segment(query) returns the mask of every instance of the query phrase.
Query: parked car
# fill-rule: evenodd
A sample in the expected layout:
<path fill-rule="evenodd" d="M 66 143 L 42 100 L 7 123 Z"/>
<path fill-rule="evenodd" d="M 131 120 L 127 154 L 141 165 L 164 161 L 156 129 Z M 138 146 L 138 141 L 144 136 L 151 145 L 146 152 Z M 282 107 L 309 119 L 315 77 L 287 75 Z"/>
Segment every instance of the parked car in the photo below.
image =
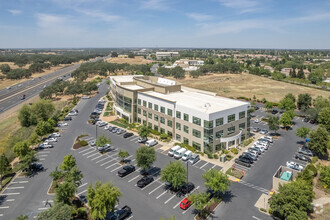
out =
<path fill-rule="evenodd" d="M 259 156 L 257 151 L 252 149 L 249 149 L 244 152 L 249 153 L 258 158 L 258 156 Z"/>
<path fill-rule="evenodd" d="M 296 154 L 295 157 L 295 159 L 301 160 L 306 162 L 310 162 L 311 160 L 312 159 L 302 154 Z"/>
<path fill-rule="evenodd" d="M 259 119 L 255 119 L 254 123 L 255 122 L 256 123 L 260 123 L 261 121 Z"/>
<path fill-rule="evenodd" d="M 134 134 L 130 132 L 128 132 L 124 134 L 123 137 L 123 138 L 127 138 L 133 136 Z M 117 130 L 117 132 L 118 132 L 118 131 Z"/>
<path fill-rule="evenodd" d="M 106 125 L 104 128 L 104 130 L 109 130 L 113 127 L 110 125 Z"/>
<path fill-rule="evenodd" d="M 259 110 L 259 107 L 257 106 L 253 106 L 255 110 Z"/>
<path fill-rule="evenodd" d="M 89 99 L 91 97 L 87 96 L 82 96 L 82 99 Z"/>
<path fill-rule="evenodd" d="M 244 155 L 240 155 L 239 158 L 239 160 L 246 163 L 250 163 L 250 164 L 254 162 L 252 158 L 249 157 Z"/>
<path fill-rule="evenodd" d="M 55 132 L 51 134 L 53 137 L 60 137 L 62 135 L 58 132 Z"/>
<path fill-rule="evenodd" d="M 265 139 L 269 141 L 271 143 L 273 143 L 273 138 L 269 136 L 263 136 L 259 139 Z"/>
<path fill-rule="evenodd" d="M 139 136 L 138 143 L 144 143 L 149 139 L 140 137 Z"/>
<path fill-rule="evenodd" d="M 63 121 L 71 121 L 72 119 L 72 117 L 68 116 L 64 118 Z"/>
<path fill-rule="evenodd" d="M 315 120 L 312 119 L 308 122 L 311 124 L 315 124 Z"/>
<path fill-rule="evenodd" d="M 124 166 L 123 168 L 118 171 L 118 175 L 121 177 L 123 177 L 135 171 L 135 167 L 132 165 L 126 165 L 128 166 Z"/>
<path fill-rule="evenodd" d="M 258 133 L 263 134 L 267 134 L 268 132 L 268 130 L 267 129 L 263 129 Z"/>
<path fill-rule="evenodd" d="M 23 100 L 27 97 L 26 96 L 24 93 L 23 95 L 21 95 L 20 99 Z"/>
<path fill-rule="evenodd" d="M 64 122 L 60 122 L 62 123 L 58 123 L 57 126 L 60 127 L 68 126 L 68 123 Z"/>
<path fill-rule="evenodd" d="M 237 158 L 235 160 L 235 164 L 236 163 L 243 166 L 250 167 L 251 165 L 246 159 L 246 162 L 241 160 Z"/>
<path fill-rule="evenodd" d="M 313 152 L 310 150 L 306 148 L 299 148 L 298 151 L 300 154 L 306 155 L 312 157 L 313 157 Z"/>
<path fill-rule="evenodd" d="M 295 162 L 291 161 L 287 161 L 286 163 L 286 167 L 300 171 L 302 171 L 304 167 L 300 165 Z"/>
<path fill-rule="evenodd" d="M 193 203 L 187 199 L 189 198 L 184 198 L 180 203 L 180 208 L 184 210 L 188 209 L 191 205 Z"/>
<path fill-rule="evenodd" d="M 310 121 L 310 118 L 306 117 L 306 119 L 305 117 L 303 121 L 307 123 L 308 122 Z"/>
<path fill-rule="evenodd" d="M 277 114 L 278 112 L 278 110 L 274 109 L 272 110 L 272 114 Z"/>
<path fill-rule="evenodd" d="M 154 181 L 154 178 L 153 177 L 149 175 L 150 176 L 145 176 L 141 178 L 141 179 L 137 181 L 137 186 L 141 188 L 142 188 Z"/>
<path fill-rule="evenodd" d="M 181 149 L 175 152 L 174 157 L 176 159 L 181 159 L 184 154 L 187 150 L 185 148 L 181 148 Z"/>
<path fill-rule="evenodd" d="M 257 157 L 251 153 L 247 152 L 243 152 L 242 155 L 247 157 L 253 160 L 254 161 L 258 160 L 257 159 Z"/>
<path fill-rule="evenodd" d="M 195 187 L 195 185 L 193 183 L 189 182 L 187 183 L 185 183 L 181 188 L 181 193 L 186 194 L 191 192 Z"/>
<path fill-rule="evenodd" d="M 200 158 L 198 154 L 193 154 L 188 161 L 192 164 L 196 163 L 197 162 L 201 159 Z"/>
<path fill-rule="evenodd" d="M 261 153 L 265 152 L 265 149 L 261 146 L 253 145 L 253 148 L 258 150 L 259 153 Z"/>
<path fill-rule="evenodd" d="M 182 157 L 182 160 L 185 161 L 189 160 L 192 155 L 192 151 L 188 150 L 189 151 L 186 151 Z"/>
<path fill-rule="evenodd" d="M 112 220 L 123 220 L 130 216 L 132 213 L 131 208 L 127 206 L 125 206 L 119 210 L 117 210 L 113 213 L 111 213 L 109 219 Z"/>
<path fill-rule="evenodd" d="M 93 140 L 89 142 L 89 145 L 93 147 L 96 146 L 96 142 L 97 141 Z"/>
<path fill-rule="evenodd" d="M 33 163 L 29 165 L 29 168 L 23 170 L 23 172 L 36 172 L 41 171 L 45 168 L 41 165 L 43 164 L 35 163 Z"/>
<path fill-rule="evenodd" d="M 116 135 L 120 135 L 124 133 L 125 132 L 127 131 L 123 129 L 118 129 L 116 133 L 118 134 Z"/>
<path fill-rule="evenodd" d="M 54 146 L 50 144 L 46 143 L 43 143 L 38 145 L 38 149 L 44 149 L 49 148 L 53 148 Z"/>
<path fill-rule="evenodd" d="M 77 116 L 79 114 L 76 112 L 71 112 L 67 115 L 70 116 Z"/>
<path fill-rule="evenodd" d="M 261 130 L 260 128 L 256 127 L 255 128 L 254 127 L 252 131 L 257 133 L 258 132 Z"/>
<path fill-rule="evenodd" d="M 145 144 L 146 146 L 151 147 L 152 147 L 158 144 L 158 140 L 157 142 L 155 139 L 151 139 L 145 142 Z"/>
<path fill-rule="evenodd" d="M 105 151 L 111 148 L 111 145 L 110 144 L 106 144 L 101 147 L 98 147 L 98 151 Z"/>
<path fill-rule="evenodd" d="M 111 131 L 112 133 L 116 133 L 119 128 L 115 127 L 113 127 Z"/>
<path fill-rule="evenodd" d="M 259 155 L 261 154 L 261 151 L 258 149 L 253 147 L 249 147 L 251 148 L 247 148 L 249 149 L 247 150 L 254 151 Z"/>
<path fill-rule="evenodd" d="M 102 121 L 98 121 L 96 124 L 96 126 L 101 127 L 105 126 L 109 123 Z"/>

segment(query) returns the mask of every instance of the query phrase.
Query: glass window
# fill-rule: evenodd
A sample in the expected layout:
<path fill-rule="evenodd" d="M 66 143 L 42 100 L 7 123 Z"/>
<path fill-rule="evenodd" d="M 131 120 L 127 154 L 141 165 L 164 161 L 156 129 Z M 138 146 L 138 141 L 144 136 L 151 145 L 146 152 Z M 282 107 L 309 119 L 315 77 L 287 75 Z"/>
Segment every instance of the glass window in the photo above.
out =
<path fill-rule="evenodd" d="M 138 104 L 141 105 L 141 99 L 138 99 Z"/>
<path fill-rule="evenodd" d="M 154 104 L 154 110 L 157 111 L 158 111 L 158 105 L 156 104 Z"/>
<path fill-rule="evenodd" d="M 181 124 L 177 122 L 176 123 L 176 128 L 177 130 L 181 130 Z"/>
<path fill-rule="evenodd" d="M 165 118 L 164 117 L 160 117 L 160 123 L 165 124 Z"/>
<path fill-rule="evenodd" d="M 246 115 L 245 111 L 241 111 L 243 112 L 239 112 L 239 119 L 245 118 L 246 116 L 244 115 Z"/>
<path fill-rule="evenodd" d="M 216 132 L 216 139 L 220 139 L 223 135 L 224 131 L 223 133 L 223 130 L 219 130 L 221 131 Z"/>
<path fill-rule="evenodd" d="M 242 134 L 241 137 L 241 142 L 243 142 L 244 141 L 246 137 L 245 134 Z"/>
<path fill-rule="evenodd" d="M 235 126 L 231 126 L 233 127 L 229 127 L 227 131 L 228 131 L 228 135 L 233 134 L 231 133 L 235 133 Z"/>
<path fill-rule="evenodd" d="M 141 123 L 141 118 L 138 117 L 137 121 L 139 122 L 137 123 Z"/>
<path fill-rule="evenodd" d="M 141 108 L 137 108 L 138 115 L 139 114 L 141 114 Z"/>
<path fill-rule="evenodd" d="M 216 119 L 216 126 L 224 125 L 223 124 L 223 117 L 221 118 Z"/>
<path fill-rule="evenodd" d="M 201 124 L 201 119 L 197 117 L 193 116 L 193 123 L 200 126 Z"/>
<path fill-rule="evenodd" d="M 213 128 L 213 119 L 212 121 L 208 121 L 204 120 L 204 128 Z"/>
<path fill-rule="evenodd" d="M 167 132 L 168 136 L 172 138 L 172 132 L 168 131 Z"/>
<path fill-rule="evenodd" d="M 156 125 L 154 125 L 154 130 L 158 131 L 158 126 Z"/>
<path fill-rule="evenodd" d="M 165 113 L 165 107 L 161 106 L 160 109 L 162 113 Z"/>
<path fill-rule="evenodd" d="M 173 111 L 171 109 L 167 109 L 167 113 L 169 116 L 173 116 Z"/>
<path fill-rule="evenodd" d="M 189 144 L 189 139 L 188 139 L 184 137 L 183 140 L 184 145 L 185 144 Z"/>
<path fill-rule="evenodd" d="M 163 128 L 161 128 L 160 131 L 161 134 L 165 133 L 165 129 Z"/>
<path fill-rule="evenodd" d="M 181 141 L 181 135 L 177 134 L 176 135 L 176 139 L 177 141 Z"/>
<path fill-rule="evenodd" d="M 199 138 L 201 137 L 201 132 L 197 130 L 193 129 L 192 133 L 193 131 L 193 136 Z"/>
<path fill-rule="evenodd" d="M 146 110 L 143 110 L 143 116 L 146 116 L 147 114 Z"/>
<path fill-rule="evenodd" d="M 197 150 L 201 150 L 201 144 L 198 143 L 193 141 L 192 144 L 193 147 Z"/>
<path fill-rule="evenodd" d="M 167 125 L 170 127 L 172 127 L 172 120 L 167 120 Z"/>
<path fill-rule="evenodd" d="M 176 111 L 176 118 L 182 119 L 181 118 L 181 112 L 180 111 Z"/>
<path fill-rule="evenodd" d="M 143 106 L 146 107 L 147 106 L 147 102 L 145 101 L 143 101 Z"/>
<path fill-rule="evenodd" d="M 185 133 L 189 133 L 189 127 L 185 125 L 184 126 L 184 131 Z"/>
<path fill-rule="evenodd" d="M 152 109 L 152 103 L 148 102 L 148 108 Z"/>
<path fill-rule="evenodd" d="M 189 115 L 184 113 L 184 119 L 185 121 L 189 121 Z"/>
<path fill-rule="evenodd" d="M 233 122 L 231 121 L 235 121 L 235 114 L 231 114 L 233 115 L 229 115 L 228 118 L 228 123 Z"/>
<path fill-rule="evenodd" d="M 240 125 L 239 123 L 239 130 L 241 130 L 245 129 L 245 123 L 241 123 Z"/>
<path fill-rule="evenodd" d="M 152 119 L 152 113 L 148 113 L 148 118 Z"/>
<path fill-rule="evenodd" d="M 154 120 L 157 121 L 158 121 L 158 115 L 156 114 L 154 114 Z"/>

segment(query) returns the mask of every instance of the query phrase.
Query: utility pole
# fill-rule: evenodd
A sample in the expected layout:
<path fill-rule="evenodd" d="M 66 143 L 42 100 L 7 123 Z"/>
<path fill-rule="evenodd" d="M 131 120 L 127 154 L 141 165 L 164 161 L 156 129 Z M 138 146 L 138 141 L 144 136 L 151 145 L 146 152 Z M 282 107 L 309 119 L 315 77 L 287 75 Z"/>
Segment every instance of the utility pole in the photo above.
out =
<path fill-rule="evenodd" d="M 188 182 L 188 161 L 186 162 L 187 166 L 187 184 Z"/>

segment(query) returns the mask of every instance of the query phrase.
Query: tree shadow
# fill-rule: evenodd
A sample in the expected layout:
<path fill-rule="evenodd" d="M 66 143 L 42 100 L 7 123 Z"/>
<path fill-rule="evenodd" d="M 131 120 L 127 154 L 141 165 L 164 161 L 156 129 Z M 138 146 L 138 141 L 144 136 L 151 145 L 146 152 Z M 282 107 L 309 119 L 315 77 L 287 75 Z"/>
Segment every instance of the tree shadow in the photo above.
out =
<path fill-rule="evenodd" d="M 1 206 L 7 197 L 6 195 L 0 195 L 0 204 Z"/>
<path fill-rule="evenodd" d="M 222 200 L 224 203 L 228 203 L 231 202 L 233 197 L 237 197 L 233 194 L 232 193 L 231 189 L 230 191 L 227 191 L 223 194 L 222 194 L 221 198 L 222 196 Z"/>
<path fill-rule="evenodd" d="M 303 141 L 298 141 L 295 143 L 299 144 L 304 145 L 305 142 Z"/>

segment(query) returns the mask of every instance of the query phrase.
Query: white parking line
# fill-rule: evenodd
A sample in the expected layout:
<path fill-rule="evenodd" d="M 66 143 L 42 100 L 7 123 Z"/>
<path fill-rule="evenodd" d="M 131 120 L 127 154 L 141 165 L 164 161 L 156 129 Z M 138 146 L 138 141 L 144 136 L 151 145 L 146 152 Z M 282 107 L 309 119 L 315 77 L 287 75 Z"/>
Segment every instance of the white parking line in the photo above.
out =
<path fill-rule="evenodd" d="M 167 192 L 165 191 L 157 197 L 155 198 L 158 199 Z"/>
<path fill-rule="evenodd" d="M 44 154 L 46 155 L 43 154 L 38 156 L 41 157 L 47 157 L 48 155 L 49 154 Z"/>
<path fill-rule="evenodd" d="M 82 187 L 88 184 L 89 183 L 85 183 L 83 184 L 78 187 L 77 188 L 77 189 Z"/>
<path fill-rule="evenodd" d="M 122 166 L 122 165 L 118 167 L 110 171 L 112 172 L 121 168 Z"/>
<path fill-rule="evenodd" d="M 193 166 L 198 167 L 196 165 L 200 162 L 202 161 L 200 160 L 193 165 Z"/>
<path fill-rule="evenodd" d="M 2 215 L 4 214 L 0 214 L 0 217 L 4 216 Z"/>
<path fill-rule="evenodd" d="M 78 196 L 88 191 L 87 190 L 87 189 L 79 193 L 77 193 Z"/>
<path fill-rule="evenodd" d="M 176 204 L 173 208 L 174 209 L 179 206 L 179 205 L 181 202 L 180 200 L 180 202 Z"/>
<path fill-rule="evenodd" d="M 96 162 L 97 163 L 98 163 L 109 158 L 110 157 L 106 157 Z M 102 156 L 103 156 L 103 155 L 102 154 Z"/>
<path fill-rule="evenodd" d="M 135 138 L 130 139 L 130 141 L 135 141 L 139 139 L 139 137 L 135 137 Z"/>
<path fill-rule="evenodd" d="M 215 165 L 210 168 L 212 169 L 217 166 Z"/>
<path fill-rule="evenodd" d="M 162 184 L 156 188 L 150 192 L 149 191 L 149 196 L 151 194 L 158 189 L 163 186 Z"/>
<path fill-rule="evenodd" d="M 144 190 L 154 183 L 158 181 L 161 177 L 159 177 L 159 178 L 155 180 L 140 190 Z"/>
<path fill-rule="evenodd" d="M 116 162 L 115 163 L 105 168 L 106 169 L 108 169 L 113 166 L 118 165 L 119 165 L 120 168 L 122 166 Z"/>
<path fill-rule="evenodd" d="M 95 150 L 94 148 L 93 150 L 83 154 L 83 156 L 87 155 L 96 151 Z"/>
<path fill-rule="evenodd" d="M 113 159 L 102 164 L 99 166 L 103 166 L 108 163 L 109 163 L 117 158 L 113 158 Z"/>
<path fill-rule="evenodd" d="M 20 184 L 29 182 L 27 181 L 18 181 L 16 182 L 12 182 L 12 184 L 15 183 L 19 183 Z"/>
<path fill-rule="evenodd" d="M 18 192 L 14 192 L 16 193 L 8 193 L 0 194 L 1 197 L 1 195 L 4 196 L 13 195 L 17 195 L 21 193 Z"/>
<path fill-rule="evenodd" d="M 42 208 L 38 208 L 38 210 L 46 210 L 50 207 L 44 207 Z"/>
<path fill-rule="evenodd" d="M 47 154 L 51 152 L 49 151 L 41 151 L 43 152 L 38 152 L 38 154 Z"/>
<path fill-rule="evenodd" d="M 99 158 L 103 156 L 104 155 L 101 155 L 92 159 L 90 160 L 92 161 Z"/>
<path fill-rule="evenodd" d="M 0 205 L 0 209 L 6 209 L 10 207 L 8 206 L 3 206 L 1 207 Z"/>
<path fill-rule="evenodd" d="M 18 187 L 7 187 L 6 190 L 9 189 L 19 189 L 24 188 L 24 186 L 20 186 Z"/>
<path fill-rule="evenodd" d="M 45 160 L 45 158 L 41 158 L 38 160 L 43 161 Z"/>
<path fill-rule="evenodd" d="M 201 169 L 208 164 L 210 164 L 208 162 L 206 163 L 202 166 L 199 168 Z"/>
<path fill-rule="evenodd" d="M 91 149 L 94 149 L 90 147 L 82 151 L 81 151 L 77 153 L 82 153 Z"/>
<path fill-rule="evenodd" d="M 181 213 L 184 214 L 194 205 L 190 205 L 192 206 L 189 206 L 186 210 Z"/>
<path fill-rule="evenodd" d="M 168 200 L 163 203 L 166 204 L 177 195 L 174 194 L 173 196 L 168 199 Z"/>
<path fill-rule="evenodd" d="M 48 200 L 49 203 L 53 203 L 53 200 Z M 42 202 L 44 203 L 48 202 L 46 201 L 46 200 Z"/>
<path fill-rule="evenodd" d="M 129 220 L 133 218 L 133 216 L 131 216 L 126 220 Z"/>
<path fill-rule="evenodd" d="M 86 157 L 87 158 L 89 158 L 98 154 L 98 153 L 99 152 L 95 153 Z"/>
<path fill-rule="evenodd" d="M 16 201 L 15 200 L 15 199 L 7 199 L 6 202 Z"/>

